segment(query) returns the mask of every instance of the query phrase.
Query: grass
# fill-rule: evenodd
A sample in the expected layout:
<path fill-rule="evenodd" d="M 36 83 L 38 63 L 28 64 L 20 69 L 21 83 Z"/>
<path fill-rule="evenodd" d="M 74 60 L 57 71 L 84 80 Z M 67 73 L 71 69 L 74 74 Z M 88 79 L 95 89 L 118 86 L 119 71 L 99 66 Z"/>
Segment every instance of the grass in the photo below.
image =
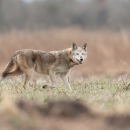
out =
<path fill-rule="evenodd" d="M 24 90 L 22 86 L 23 82 L 21 78 L 16 78 L 18 79 L 7 79 L 3 81 L 0 85 L 0 97 L 1 101 L 4 97 L 5 92 L 6 93 L 8 94 L 9 92 L 9 98 L 13 99 L 14 100 L 20 99 L 31 100 L 37 102 L 41 104 L 47 103 L 48 101 L 73 100 L 80 100 L 88 105 L 100 110 L 104 110 L 117 109 L 117 105 L 118 106 L 128 105 L 130 102 L 130 88 L 129 84 L 130 80 L 128 80 L 128 79 L 124 81 L 121 77 L 120 80 L 109 79 L 105 79 L 89 81 L 85 79 L 81 79 L 76 81 L 71 81 L 72 91 L 70 91 L 66 90 L 64 86 L 60 83 L 59 85 L 58 83 L 58 87 L 51 89 L 42 89 L 42 87 L 45 83 L 44 79 L 40 79 L 34 80 L 30 83 L 27 90 Z"/>

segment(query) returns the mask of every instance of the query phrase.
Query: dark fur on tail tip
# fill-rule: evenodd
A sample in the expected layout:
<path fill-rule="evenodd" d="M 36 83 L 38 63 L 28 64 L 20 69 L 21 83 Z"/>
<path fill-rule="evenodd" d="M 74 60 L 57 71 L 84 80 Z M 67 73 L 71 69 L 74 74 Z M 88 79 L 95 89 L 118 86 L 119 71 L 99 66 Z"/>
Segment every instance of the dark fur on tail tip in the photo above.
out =
<path fill-rule="evenodd" d="M 7 75 L 7 73 L 5 72 L 4 73 L 3 71 L 2 76 L 4 79 Z"/>

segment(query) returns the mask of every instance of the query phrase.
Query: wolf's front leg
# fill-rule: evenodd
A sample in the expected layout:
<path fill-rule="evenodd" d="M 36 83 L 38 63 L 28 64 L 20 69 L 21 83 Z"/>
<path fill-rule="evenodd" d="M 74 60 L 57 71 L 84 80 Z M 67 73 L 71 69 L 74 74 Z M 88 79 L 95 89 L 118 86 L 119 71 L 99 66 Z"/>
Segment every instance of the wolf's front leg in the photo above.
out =
<path fill-rule="evenodd" d="M 60 75 L 60 77 L 64 84 L 66 88 L 66 89 L 71 90 L 71 87 L 68 81 L 67 76 L 68 75 Z"/>
<path fill-rule="evenodd" d="M 47 86 L 49 85 L 44 85 L 43 88 L 52 88 L 56 87 L 56 79 L 55 72 L 54 72 L 50 70 L 49 73 L 50 78 L 52 83 L 50 84 L 52 85 Z"/>

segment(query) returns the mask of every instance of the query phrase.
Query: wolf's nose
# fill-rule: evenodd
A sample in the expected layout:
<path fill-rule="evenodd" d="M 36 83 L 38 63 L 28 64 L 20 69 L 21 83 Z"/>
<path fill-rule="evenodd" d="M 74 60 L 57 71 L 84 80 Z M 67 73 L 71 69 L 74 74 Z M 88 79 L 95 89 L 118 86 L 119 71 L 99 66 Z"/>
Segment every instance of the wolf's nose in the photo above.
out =
<path fill-rule="evenodd" d="M 80 59 L 80 61 L 83 61 L 83 59 Z"/>

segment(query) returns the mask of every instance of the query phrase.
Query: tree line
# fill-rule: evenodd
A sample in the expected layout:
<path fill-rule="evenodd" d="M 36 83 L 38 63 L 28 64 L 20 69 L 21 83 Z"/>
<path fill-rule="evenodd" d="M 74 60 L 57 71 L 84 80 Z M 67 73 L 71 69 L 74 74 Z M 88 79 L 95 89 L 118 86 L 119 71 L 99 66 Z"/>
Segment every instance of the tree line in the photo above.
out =
<path fill-rule="evenodd" d="M 113 28 L 117 29 L 121 27 L 129 27 L 130 23 L 130 16 L 129 18 L 130 10 L 130 1 L 126 1 L 122 2 L 121 0 L 92 0 L 88 1 L 80 2 L 76 0 L 44 0 L 36 1 L 29 3 L 25 3 L 24 1 L 20 0 L 0 0 L 0 29 L 4 28 L 9 29 L 16 27 L 14 28 L 40 28 L 45 27 L 43 28 L 57 27 L 78 26 L 85 28 L 95 28 L 106 27 Z"/>

